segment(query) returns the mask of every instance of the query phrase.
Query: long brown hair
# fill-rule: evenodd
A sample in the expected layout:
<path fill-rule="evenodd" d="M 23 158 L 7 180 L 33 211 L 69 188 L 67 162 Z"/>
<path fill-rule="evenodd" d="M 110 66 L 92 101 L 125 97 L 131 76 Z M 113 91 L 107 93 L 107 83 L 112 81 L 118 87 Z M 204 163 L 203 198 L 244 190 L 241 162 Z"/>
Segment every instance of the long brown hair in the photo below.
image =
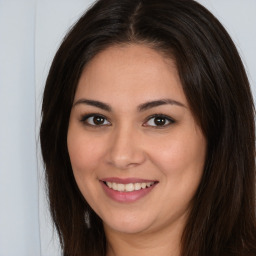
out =
<path fill-rule="evenodd" d="M 81 194 L 74 179 L 67 149 L 67 133 L 70 113 L 78 81 L 84 67 L 99 52 L 114 44 L 125 44 L 138 43 L 147 45 L 175 60 L 184 91 L 192 111 L 206 137 L 208 146 L 204 173 L 193 202 L 193 206 L 182 237 L 182 256 L 256 255 L 255 188 L 255 135 L 253 99 L 244 67 L 234 44 L 225 29 L 211 13 L 195 1 L 185 0 L 99 0 L 84 14 L 65 37 L 52 63 L 47 80 L 43 97 L 40 137 L 42 153 L 45 167 L 51 214 L 59 236 L 64 255 L 77 255 L 104 256 L 106 252 L 106 241 L 101 219 L 95 214 Z"/>

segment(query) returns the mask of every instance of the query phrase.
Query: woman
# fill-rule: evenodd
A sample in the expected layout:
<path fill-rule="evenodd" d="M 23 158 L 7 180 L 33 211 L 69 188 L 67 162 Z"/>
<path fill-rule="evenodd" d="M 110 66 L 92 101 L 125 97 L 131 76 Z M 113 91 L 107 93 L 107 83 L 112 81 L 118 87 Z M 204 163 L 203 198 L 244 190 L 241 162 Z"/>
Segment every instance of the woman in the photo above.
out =
<path fill-rule="evenodd" d="M 235 46 L 225 30 L 215 17 L 195 1 L 187 0 L 100 0 L 86 12 L 66 36 L 53 61 L 46 84 L 43 101 L 40 138 L 48 185 L 51 214 L 59 235 L 64 255 L 171 255 L 176 256 L 256 255 L 255 192 L 255 155 L 254 112 L 253 101 L 245 71 Z"/>

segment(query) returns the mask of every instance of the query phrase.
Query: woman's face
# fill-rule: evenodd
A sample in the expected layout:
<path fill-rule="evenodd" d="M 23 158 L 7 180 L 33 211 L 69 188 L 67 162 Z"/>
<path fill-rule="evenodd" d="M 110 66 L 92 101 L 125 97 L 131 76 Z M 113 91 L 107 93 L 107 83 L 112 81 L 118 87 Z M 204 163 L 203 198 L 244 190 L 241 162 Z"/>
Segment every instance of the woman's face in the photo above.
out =
<path fill-rule="evenodd" d="M 156 51 L 141 45 L 112 46 L 97 55 L 85 68 L 79 81 L 70 118 L 67 140 L 69 153 L 74 176 L 78 186 L 85 199 L 103 221 L 105 229 L 128 233 L 148 232 L 184 224 L 194 195 L 199 185 L 204 166 L 206 150 L 206 141 L 192 114 L 182 88 L 175 64 L 172 60 L 165 58 Z"/>

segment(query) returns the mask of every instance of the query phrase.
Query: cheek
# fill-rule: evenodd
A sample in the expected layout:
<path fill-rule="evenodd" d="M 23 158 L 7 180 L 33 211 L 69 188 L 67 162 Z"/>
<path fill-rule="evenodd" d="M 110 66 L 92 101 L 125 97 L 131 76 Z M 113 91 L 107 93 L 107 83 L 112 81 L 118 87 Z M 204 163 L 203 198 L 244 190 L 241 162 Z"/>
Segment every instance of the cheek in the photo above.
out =
<path fill-rule="evenodd" d="M 151 153 L 151 155 L 155 164 L 161 167 L 161 170 L 167 175 L 193 175 L 199 173 L 201 174 L 204 167 L 205 156 L 206 150 L 206 143 L 202 133 L 195 130 L 195 131 L 187 133 L 185 132 L 177 133 L 172 136 L 168 139 L 159 143 L 155 143 L 154 152 Z"/>
<path fill-rule="evenodd" d="M 75 180 L 79 189 L 84 197 L 92 207 L 98 196 L 97 194 L 98 192 L 95 186 L 95 181 L 97 181 L 97 174 L 95 170 L 97 170 L 99 164 L 99 160 L 102 155 L 102 147 L 98 144 L 97 140 L 93 141 L 95 143 L 92 143 L 91 137 L 85 136 L 84 132 L 77 129 L 70 129 L 68 133 L 67 139 L 68 149 L 69 154 L 72 168 Z"/>
<path fill-rule="evenodd" d="M 91 138 L 88 138 L 88 136 L 84 136 L 83 132 L 79 133 L 79 131 L 72 131 L 72 128 L 68 133 L 67 142 L 68 146 L 68 150 L 73 171 L 76 178 L 86 176 L 92 173 L 95 168 L 96 168 L 100 158 L 102 154 L 102 148 L 96 140 L 92 142 Z"/>
<path fill-rule="evenodd" d="M 199 133 L 190 132 L 189 136 L 185 136 L 185 133 L 175 134 L 170 140 L 157 144 L 158 149 L 155 148 L 154 159 L 154 163 L 163 174 L 161 181 L 164 186 L 163 194 L 163 201 L 160 203 L 165 204 L 169 199 L 170 205 L 166 207 L 170 210 L 166 212 L 167 216 L 169 211 L 173 211 L 174 208 L 177 214 L 178 213 L 185 211 L 189 206 L 194 195 L 200 183 L 204 167 L 206 147 L 206 143 L 204 137 Z"/>

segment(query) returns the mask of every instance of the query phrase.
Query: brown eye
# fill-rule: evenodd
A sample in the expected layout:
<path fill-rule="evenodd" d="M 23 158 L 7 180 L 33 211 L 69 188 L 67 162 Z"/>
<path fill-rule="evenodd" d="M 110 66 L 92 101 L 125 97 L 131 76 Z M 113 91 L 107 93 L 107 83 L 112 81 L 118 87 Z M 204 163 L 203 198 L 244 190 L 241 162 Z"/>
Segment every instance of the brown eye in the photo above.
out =
<path fill-rule="evenodd" d="M 164 115 L 153 115 L 155 116 L 151 116 L 144 125 L 145 126 L 150 126 L 158 128 L 163 128 L 172 124 L 175 122 L 173 119 Z"/>
<path fill-rule="evenodd" d="M 104 124 L 105 118 L 104 118 L 100 116 L 96 116 L 94 117 L 93 118 L 93 123 L 96 125 L 100 125 Z"/>
<path fill-rule="evenodd" d="M 166 124 L 168 122 L 166 118 L 160 117 L 156 117 L 158 118 L 154 118 L 154 124 L 158 126 L 162 126 Z"/>
<path fill-rule="evenodd" d="M 94 126 L 108 126 L 112 124 L 103 116 L 99 115 L 87 115 L 85 116 L 80 120 L 87 125 Z"/>

